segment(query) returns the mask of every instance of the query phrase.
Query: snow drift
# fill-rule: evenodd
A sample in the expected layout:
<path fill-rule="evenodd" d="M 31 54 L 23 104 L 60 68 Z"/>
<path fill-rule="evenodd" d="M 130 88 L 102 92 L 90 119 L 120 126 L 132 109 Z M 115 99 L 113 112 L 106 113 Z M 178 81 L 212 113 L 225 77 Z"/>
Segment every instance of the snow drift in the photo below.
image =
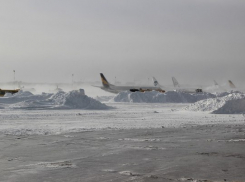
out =
<path fill-rule="evenodd" d="M 112 101 L 117 102 L 129 102 L 142 103 L 140 102 L 149 103 L 193 103 L 203 99 L 212 98 L 216 97 L 216 96 L 210 93 L 188 93 L 177 91 L 169 91 L 165 93 L 161 93 L 156 91 L 144 92 L 136 92 L 124 91 L 126 92 L 121 92 L 115 96 L 112 100 Z"/>
<path fill-rule="evenodd" d="M 44 93 L 37 95 L 32 94 L 31 92 L 27 91 L 20 90 L 20 91 L 14 94 L 8 93 L 5 94 L 4 97 L 0 97 L 0 103 L 1 105 L 12 104 L 28 100 L 44 100 L 49 98 L 52 94 L 48 93 Z"/>
<path fill-rule="evenodd" d="M 245 113 L 245 94 L 241 92 L 235 91 L 237 92 L 232 92 L 223 94 L 219 94 L 222 96 L 220 97 L 212 98 L 210 99 L 202 100 L 191 105 L 185 108 L 186 110 L 197 111 L 209 111 L 216 114 L 230 114 Z"/>
<path fill-rule="evenodd" d="M 101 102 L 107 102 L 114 98 L 114 96 L 97 96 L 93 99 L 95 99 Z"/>
<path fill-rule="evenodd" d="M 242 99 L 232 100 L 227 101 L 223 106 L 216 110 L 211 113 L 216 114 L 245 114 L 245 98 Z"/>
<path fill-rule="evenodd" d="M 33 95 L 32 93 L 25 91 L 21 91 L 18 93 L 12 96 L 8 95 L 6 97 L 0 98 L 0 107 L 1 109 L 5 108 L 14 109 L 107 109 L 112 108 L 96 100 L 85 95 L 83 89 L 79 89 L 81 90 L 74 90 L 67 93 L 62 91 L 58 91 L 58 92 L 54 94 L 50 94 L 44 93 L 40 95 Z"/>

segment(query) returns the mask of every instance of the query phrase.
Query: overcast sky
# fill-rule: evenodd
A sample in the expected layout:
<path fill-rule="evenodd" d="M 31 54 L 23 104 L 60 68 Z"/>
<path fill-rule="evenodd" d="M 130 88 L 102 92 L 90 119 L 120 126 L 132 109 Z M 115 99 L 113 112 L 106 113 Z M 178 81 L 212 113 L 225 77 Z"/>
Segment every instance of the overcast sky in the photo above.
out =
<path fill-rule="evenodd" d="M 13 81 L 13 70 L 16 70 L 16 79 L 31 82 L 70 82 L 72 73 L 76 81 L 83 81 L 100 80 L 99 73 L 103 72 L 107 78 L 113 82 L 115 77 L 119 80 L 143 79 L 154 76 L 163 84 L 171 82 L 171 77 L 175 76 L 181 83 L 212 83 L 213 79 L 220 82 L 230 79 L 237 83 L 244 83 L 245 75 L 245 0 L 167 0 L 85 0 L 0 0 L 0 20 L 1 24 L 0 33 L 0 82 Z"/>

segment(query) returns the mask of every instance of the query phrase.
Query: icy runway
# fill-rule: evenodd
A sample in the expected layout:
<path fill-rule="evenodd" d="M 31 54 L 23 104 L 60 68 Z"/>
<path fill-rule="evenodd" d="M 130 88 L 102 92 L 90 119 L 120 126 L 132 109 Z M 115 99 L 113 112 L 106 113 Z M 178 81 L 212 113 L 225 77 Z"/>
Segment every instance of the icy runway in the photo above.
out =
<path fill-rule="evenodd" d="M 245 181 L 244 169 L 245 154 L 244 150 L 245 132 L 245 120 L 244 115 L 240 114 L 225 115 L 185 110 L 190 104 L 172 103 L 119 103 L 109 102 L 105 105 L 115 108 L 106 110 L 91 110 L 69 109 L 56 110 L 18 109 L 0 109 L 0 181 L 7 182 L 41 182 L 45 181 L 52 182 L 69 181 L 76 182 L 81 181 L 85 182 L 110 181 L 171 182 L 175 181 L 192 182 L 198 182 Z"/>
<path fill-rule="evenodd" d="M 119 182 L 123 181 L 146 182 L 221 182 L 225 181 L 234 182 L 243 182 L 245 178 L 244 172 L 245 168 L 244 163 L 245 158 L 244 145 L 244 135 L 245 129 L 244 125 L 204 125 L 202 126 L 194 126 L 182 128 L 135 129 L 105 130 L 91 131 L 54 135 L 15 136 L 11 135 L 0 136 L 0 181 L 7 182 L 24 182 L 28 181 L 37 182 L 44 182 L 42 181 L 55 182 L 66 181 L 77 182 L 81 181 L 85 182 L 110 181 Z"/>
<path fill-rule="evenodd" d="M 38 134 L 45 135 L 84 131 L 112 129 L 136 129 L 141 128 L 184 127 L 188 125 L 224 124 L 239 124 L 244 123 L 245 118 L 242 114 L 232 115 L 221 115 L 209 114 L 205 112 L 186 111 L 182 109 L 190 104 L 170 104 L 142 103 L 105 103 L 109 106 L 111 106 L 116 109 L 106 110 L 15 110 L 9 109 L 0 110 L 0 126 L 1 124 L 0 132 L 1 134 L 20 135 L 29 135 Z"/>

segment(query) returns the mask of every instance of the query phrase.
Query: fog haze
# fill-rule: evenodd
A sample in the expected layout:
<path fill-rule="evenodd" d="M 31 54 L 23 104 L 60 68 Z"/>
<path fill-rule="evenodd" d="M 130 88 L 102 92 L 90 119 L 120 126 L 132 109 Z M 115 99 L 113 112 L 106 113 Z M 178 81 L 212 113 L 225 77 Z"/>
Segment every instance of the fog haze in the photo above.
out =
<path fill-rule="evenodd" d="M 214 1 L 208 0 L 193 1 L 189 0 L 183 1 L 171 0 L 167 1 L 157 0 L 137 0 L 131 1 L 127 0 L 121 1 L 110 0 L 106 1 L 55 0 L 49 1 L 26 0 L 20 1 L 9 0 L 1 1 L 0 12 L 1 27 L 0 32 L 0 58 L 1 62 L 0 73 L 0 82 L 13 81 L 13 70 L 16 70 L 16 80 L 31 82 L 70 82 L 72 73 L 75 81 L 100 81 L 99 73 L 103 72 L 108 79 L 114 81 L 115 75 L 119 81 L 130 81 L 148 78 L 154 76 L 163 84 L 170 84 L 172 75 L 176 77 L 180 82 L 196 84 L 200 83 L 211 84 L 213 79 L 220 83 L 230 79 L 242 85 L 245 77 L 245 53 L 244 49 L 245 45 L 245 2 L 241 0 L 234 1 L 218 0 Z"/>

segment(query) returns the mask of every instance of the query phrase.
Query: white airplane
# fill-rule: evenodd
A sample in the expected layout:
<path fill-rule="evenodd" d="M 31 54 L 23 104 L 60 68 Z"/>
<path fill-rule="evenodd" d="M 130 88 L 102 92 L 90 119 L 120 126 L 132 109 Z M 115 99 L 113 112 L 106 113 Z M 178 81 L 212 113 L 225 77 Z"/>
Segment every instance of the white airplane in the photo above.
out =
<path fill-rule="evenodd" d="M 122 91 L 131 91 L 133 92 L 138 91 L 142 91 L 142 92 L 146 91 L 150 91 L 155 90 L 160 92 L 164 92 L 164 90 L 163 90 L 159 87 L 142 86 L 117 86 L 109 83 L 103 74 L 104 73 L 100 73 L 102 83 L 102 87 L 98 86 L 94 86 L 97 87 L 98 87 L 102 89 L 103 90 L 108 91 L 106 92 L 116 93 L 116 94 Z"/>
<path fill-rule="evenodd" d="M 180 87 L 179 83 L 178 82 L 175 78 L 176 77 L 172 77 L 172 79 L 174 87 Z"/>
<path fill-rule="evenodd" d="M 173 77 L 172 78 L 173 84 L 175 88 L 182 88 L 180 89 L 175 89 L 178 90 L 183 91 L 194 92 L 189 90 L 192 88 L 185 88 L 183 89 L 179 84 L 177 80 Z M 213 79 L 214 83 L 214 87 L 213 90 L 217 90 L 217 89 L 221 91 L 226 91 L 226 89 L 225 89 L 221 86 L 214 80 Z M 229 87 L 232 89 L 236 89 L 236 87 L 232 81 L 230 80 L 228 80 Z M 203 89 L 193 89 L 197 92 L 202 92 L 201 90 Z M 206 89 L 207 91 L 207 88 Z"/>
<path fill-rule="evenodd" d="M 217 83 L 215 79 L 214 81 L 213 79 L 215 88 L 219 90 L 220 91 L 226 91 L 226 89 L 222 86 Z M 229 80 L 231 83 L 230 87 L 232 88 L 231 85 L 235 85 Z M 236 86 L 232 87 L 235 88 L 235 87 Z"/>
<path fill-rule="evenodd" d="M 184 88 L 180 87 L 180 86 L 177 80 L 173 77 L 172 78 L 173 84 L 175 88 L 173 90 L 184 92 L 189 93 L 198 93 L 203 92 L 202 89 L 197 88 L 199 89 Z M 155 77 L 153 77 L 154 86 L 162 88 L 164 88 L 165 91 L 165 89 L 165 88 L 159 84 Z M 172 90 L 170 89 L 166 89 L 167 90 Z M 179 88 L 176 88 L 177 87 Z"/>

